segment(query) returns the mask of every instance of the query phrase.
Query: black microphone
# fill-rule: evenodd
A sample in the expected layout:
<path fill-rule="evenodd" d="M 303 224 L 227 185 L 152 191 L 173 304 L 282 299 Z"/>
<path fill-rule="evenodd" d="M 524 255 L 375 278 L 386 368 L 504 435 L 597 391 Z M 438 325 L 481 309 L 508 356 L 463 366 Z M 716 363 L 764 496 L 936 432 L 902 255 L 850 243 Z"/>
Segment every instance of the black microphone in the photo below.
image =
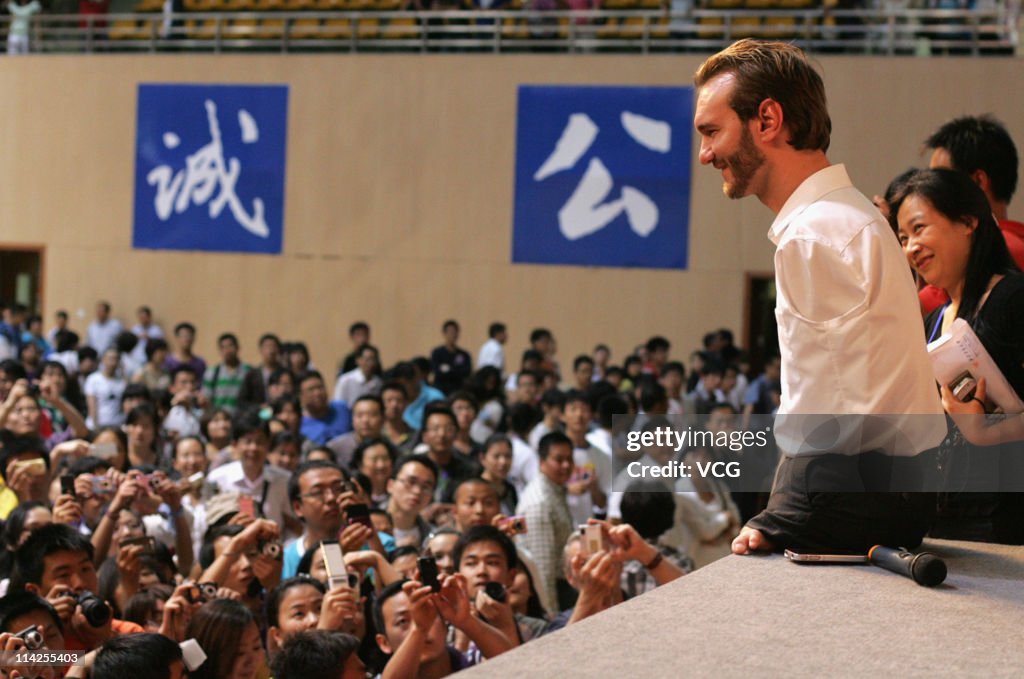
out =
<path fill-rule="evenodd" d="M 947 575 L 947 568 L 945 562 L 940 558 L 933 554 L 925 552 L 914 554 L 904 549 L 895 549 L 875 544 L 868 552 L 868 559 L 873 564 L 893 572 L 910 578 L 922 586 L 933 587 L 942 583 Z"/>

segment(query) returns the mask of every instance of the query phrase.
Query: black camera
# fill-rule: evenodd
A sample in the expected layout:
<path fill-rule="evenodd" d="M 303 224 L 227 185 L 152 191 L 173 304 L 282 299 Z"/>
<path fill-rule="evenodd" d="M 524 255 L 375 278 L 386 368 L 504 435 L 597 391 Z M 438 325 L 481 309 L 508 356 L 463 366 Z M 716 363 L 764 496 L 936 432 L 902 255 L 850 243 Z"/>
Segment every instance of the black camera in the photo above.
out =
<path fill-rule="evenodd" d="M 101 599 L 92 592 L 86 591 L 76 595 L 74 592 L 67 592 L 65 595 L 76 599 L 87 621 L 92 627 L 97 628 L 104 626 L 112 617 L 112 613 L 110 607 Z"/>
<path fill-rule="evenodd" d="M 281 543 L 276 541 L 260 541 L 258 549 L 261 554 L 270 558 L 278 560 L 282 558 L 283 548 Z"/>
<path fill-rule="evenodd" d="M 26 649 L 32 651 L 43 647 L 44 639 L 37 625 L 32 625 L 14 634 L 14 636 L 23 640 L 25 644 Z"/>
<path fill-rule="evenodd" d="M 498 582 L 491 581 L 486 583 L 484 586 L 484 591 L 487 595 L 489 597 L 500 603 L 505 603 L 507 599 L 507 590 L 505 586 Z"/>

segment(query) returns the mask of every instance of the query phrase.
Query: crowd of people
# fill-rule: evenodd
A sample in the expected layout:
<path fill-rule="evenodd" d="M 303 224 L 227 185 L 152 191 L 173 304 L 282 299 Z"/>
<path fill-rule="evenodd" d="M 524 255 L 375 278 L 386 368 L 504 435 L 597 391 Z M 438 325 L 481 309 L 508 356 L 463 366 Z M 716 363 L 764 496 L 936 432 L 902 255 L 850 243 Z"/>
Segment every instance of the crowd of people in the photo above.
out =
<path fill-rule="evenodd" d="M 612 490 L 613 415 L 642 413 L 653 428 L 671 413 L 770 413 L 778 403 L 778 359 L 754 376 L 728 330 L 711 332 L 685 365 L 671 359 L 669 340 L 653 336 L 617 366 L 604 344 L 561 369 L 554 334 L 535 328 L 517 366 L 506 365 L 507 327 L 494 323 L 475 357 L 460 346 L 457 321 L 443 323 L 441 344 L 428 354 L 383 367 L 366 323 L 351 324 L 351 351 L 328 372 L 317 369 L 305 345 L 266 334 L 258 339 L 258 360 L 248 363 L 234 334 L 217 337 L 218 359 L 207 361 L 193 351 L 197 328 L 178 322 L 168 338 L 144 305 L 131 328 L 116 319 L 109 304 L 100 301 L 90 325 L 79 335 L 61 310 L 49 332 L 21 306 L 4 304 L 0 331 L 0 513 L 4 547 L 0 560 L 0 631 L 11 636 L 35 624 L 49 649 L 90 652 L 89 665 L 135 653 L 170 666 L 168 677 L 187 661 L 169 641 L 197 640 L 208 659 L 188 676 L 296 677 L 320 657 L 341 673 L 369 668 L 385 677 L 440 677 L 564 627 L 726 555 L 752 500 L 723 487 L 694 486 L 677 495 L 657 484 Z"/>

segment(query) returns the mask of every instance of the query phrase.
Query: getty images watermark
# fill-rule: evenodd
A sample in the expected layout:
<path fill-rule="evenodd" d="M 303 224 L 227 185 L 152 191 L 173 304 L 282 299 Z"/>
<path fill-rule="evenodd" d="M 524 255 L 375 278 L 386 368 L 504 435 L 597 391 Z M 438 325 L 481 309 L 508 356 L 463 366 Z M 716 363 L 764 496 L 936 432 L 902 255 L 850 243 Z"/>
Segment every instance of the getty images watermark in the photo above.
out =
<path fill-rule="evenodd" d="M 739 491 L 767 492 L 770 488 L 772 474 L 777 462 L 777 452 L 772 431 L 772 420 L 768 417 L 748 417 L 745 421 L 728 411 L 699 416 L 615 416 L 611 434 L 613 454 L 613 491 L 623 492 L 638 481 L 655 480 L 679 492 L 708 490 L 710 486 L 724 485 L 728 490 Z M 648 483 L 647 488 L 656 488 Z"/>
<path fill-rule="evenodd" d="M 663 426 L 656 425 L 641 431 L 629 431 L 626 435 L 626 451 L 630 453 L 641 453 L 645 451 L 671 451 L 677 456 L 691 451 L 704 450 L 722 450 L 740 454 L 751 447 L 768 448 L 770 427 L 760 431 L 711 431 L 707 429 L 696 429 L 690 426 L 681 431 L 667 424 Z M 679 460 L 670 459 L 661 464 L 658 456 L 648 456 L 649 460 L 638 459 L 628 463 L 626 471 L 631 478 L 691 478 L 695 473 L 702 478 L 727 478 L 736 479 L 742 477 L 742 463 L 737 459 L 716 459 L 710 456 L 699 455 Z M 656 463 L 651 466 L 648 461 Z"/>

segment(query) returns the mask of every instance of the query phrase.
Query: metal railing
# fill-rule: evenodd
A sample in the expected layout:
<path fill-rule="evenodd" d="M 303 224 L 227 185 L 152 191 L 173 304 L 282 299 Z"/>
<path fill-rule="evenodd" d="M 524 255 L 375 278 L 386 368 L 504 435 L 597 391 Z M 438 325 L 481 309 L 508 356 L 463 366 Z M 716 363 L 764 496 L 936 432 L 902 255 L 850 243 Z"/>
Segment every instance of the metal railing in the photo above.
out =
<path fill-rule="evenodd" d="M 528 11 L 405 11 L 193 12 L 170 15 L 147 13 L 96 15 L 46 15 L 34 17 L 31 24 L 32 52 L 59 53 L 202 51 L 213 52 L 407 51 L 506 52 L 711 52 L 743 36 L 792 40 L 808 51 L 865 54 L 944 54 L 997 55 L 1014 54 L 1018 45 L 1017 14 L 1005 8 L 986 10 L 831 10 L 816 8 L 793 10 L 767 9 L 695 10 L 680 14 L 660 10 Z M 1 17 L 0 34 L 5 33 L 11 18 Z"/>

